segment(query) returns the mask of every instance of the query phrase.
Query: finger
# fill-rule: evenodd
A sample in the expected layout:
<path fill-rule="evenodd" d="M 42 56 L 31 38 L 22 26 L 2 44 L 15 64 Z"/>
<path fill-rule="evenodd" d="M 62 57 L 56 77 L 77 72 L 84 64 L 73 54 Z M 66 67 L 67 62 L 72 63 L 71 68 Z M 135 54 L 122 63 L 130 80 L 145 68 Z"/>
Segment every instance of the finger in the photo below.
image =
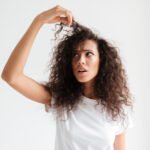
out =
<path fill-rule="evenodd" d="M 67 23 L 67 17 L 60 17 L 60 22 L 61 22 L 66 25 Z"/>
<path fill-rule="evenodd" d="M 59 15 L 65 18 L 67 18 L 66 22 L 67 20 L 67 23 L 66 25 L 70 26 L 72 23 L 72 13 L 70 11 L 64 10 L 62 10 L 58 12 Z"/>
<path fill-rule="evenodd" d="M 69 12 L 67 12 L 68 24 L 66 25 L 70 26 L 72 23 L 72 14 Z"/>
<path fill-rule="evenodd" d="M 73 16 L 72 15 L 72 20 L 75 21 L 75 17 Z"/>

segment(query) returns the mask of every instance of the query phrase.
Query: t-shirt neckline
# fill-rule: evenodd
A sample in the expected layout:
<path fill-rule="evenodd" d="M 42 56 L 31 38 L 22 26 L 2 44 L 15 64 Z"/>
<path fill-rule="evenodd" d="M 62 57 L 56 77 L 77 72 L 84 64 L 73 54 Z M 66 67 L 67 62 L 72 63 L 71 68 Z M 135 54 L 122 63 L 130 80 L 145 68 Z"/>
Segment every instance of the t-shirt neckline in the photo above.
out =
<path fill-rule="evenodd" d="M 87 97 L 83 95 L 82 96 L 83 100 L 89 103 L 94 103 L 94 105 L 97 101 L 98 100 Z"/>

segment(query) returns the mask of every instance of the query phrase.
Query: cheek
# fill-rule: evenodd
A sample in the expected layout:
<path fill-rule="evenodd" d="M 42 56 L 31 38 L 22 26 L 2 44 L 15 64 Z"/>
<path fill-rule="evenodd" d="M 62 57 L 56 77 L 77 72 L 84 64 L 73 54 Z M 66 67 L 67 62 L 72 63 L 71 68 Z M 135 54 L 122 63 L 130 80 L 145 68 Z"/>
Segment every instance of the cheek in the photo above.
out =
<path fill-rule="evenodd" d="M 89 63 L 89 66 L 94 69 L 98 69 L 99 67 L 99 58 L 94 58 L 96 59 L 92 59 Z"/>

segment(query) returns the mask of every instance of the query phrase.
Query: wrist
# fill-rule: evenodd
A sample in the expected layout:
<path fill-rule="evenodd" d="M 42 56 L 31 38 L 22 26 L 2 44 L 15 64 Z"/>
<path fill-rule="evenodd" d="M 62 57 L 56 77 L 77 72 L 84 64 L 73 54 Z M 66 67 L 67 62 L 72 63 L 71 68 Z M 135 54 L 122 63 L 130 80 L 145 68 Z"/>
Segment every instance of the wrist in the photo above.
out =
<path fill-rule="evenodd" d="M 35 22 L 40 26 L 44 25 L 44 22 L 42 20 L 42 16 L 41 15 L 37 15 L 34 19 L 34 23 Z"/>

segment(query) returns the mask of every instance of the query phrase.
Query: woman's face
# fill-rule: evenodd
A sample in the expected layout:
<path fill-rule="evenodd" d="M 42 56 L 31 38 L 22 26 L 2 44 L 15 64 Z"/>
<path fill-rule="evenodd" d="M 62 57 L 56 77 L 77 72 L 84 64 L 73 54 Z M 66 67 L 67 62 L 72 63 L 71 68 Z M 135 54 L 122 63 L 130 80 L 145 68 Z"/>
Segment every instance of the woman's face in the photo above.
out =
<path fill-rule="evenodd" d="M 80 82 L 85 83 L 89 82 L 94 81 L 94 77 L 97 75 L 99 68 L 99 64 L 100 62 L 98 49 L 97 44 L 95 41 L 91 40 L 85 40 L 85 41 L 80 43 L 77 47 L 77 48 L 74 53 L 72 60 L 72 66 L 74 75 L 76 79 Z"/>

